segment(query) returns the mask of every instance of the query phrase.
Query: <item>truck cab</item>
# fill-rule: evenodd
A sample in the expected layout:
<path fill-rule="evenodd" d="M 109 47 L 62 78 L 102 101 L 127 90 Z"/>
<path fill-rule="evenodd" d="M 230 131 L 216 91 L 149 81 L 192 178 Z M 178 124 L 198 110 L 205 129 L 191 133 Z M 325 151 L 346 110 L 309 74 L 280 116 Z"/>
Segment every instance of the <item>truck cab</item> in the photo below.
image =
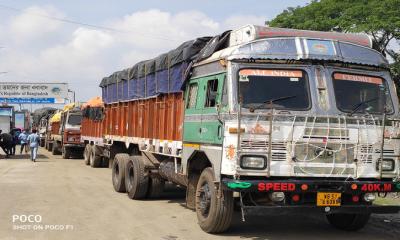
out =
<path fill-rule="evenodd" d="M 329 222 L 336 227 L 349 230 L 359 229 L 366 224 L 371 213 L 398 212 L 399 208 L 395 206 L 373 206 L 377 192 L 382 195 L 400 191 L 400 167 L 399 162 L 400 150 L 399 107 L 395 86 L 389 72 L 386 59 L 371 47 L 369 36 L 267 28 L 250 25 L 230 33 L 229 46 L 194 65 L 191 77 L 186 83 L 182 165 L 182 172 L 189 176 L 188 193 L 200 208 L 197 212 L 200 225 L 205 231 L 218 232 L 223 228 L 213 227 L 219 221 L 225 221 L 230 212 L 224 210 L 232 208 L 235 200 L 241 206 L 243 219 L 248 214 L 266 214 L 276 211 L 315 211 L 325 213 Z M 207 173 L 194 177 L 191 194 L 191 175 L 208 166 Z M 221 209 L 221 217 L 212 216 L 214 209 Z"/>
<path fill-rule="evenodd" d="M 81 140 L 81 130 L 82 112 L 79 110 L 72 110 L 64 112 L 61 116 L 60 136 L 62 136 L 61 151 L 63 158 L 69 158 L 72 154 L 78 155 L 82 155 L 83 151 L 83 145 L 80 140 Z"/>

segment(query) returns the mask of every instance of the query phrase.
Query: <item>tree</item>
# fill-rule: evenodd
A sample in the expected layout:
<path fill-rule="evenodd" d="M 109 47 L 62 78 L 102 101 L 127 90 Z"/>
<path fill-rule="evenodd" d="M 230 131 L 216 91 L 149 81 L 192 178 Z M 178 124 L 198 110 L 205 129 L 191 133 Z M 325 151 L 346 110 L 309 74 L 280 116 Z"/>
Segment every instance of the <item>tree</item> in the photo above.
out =
<path fill-rule="evenodd" d="M 363 32 L 369 34 L 373 39 L 373 47 L 386 56 L 390 56 L 395 63 L 391 65 L 394 76 L 399 76 L 400 72 L 400 57 L 399 53 L 390 48 L 390 44 L 393 40 L 400 41 L 400 0 L 321 0 L 319 1 L 315 0 L 303 7 L 289 8 L 285 10 L 274 19 L 267 23 L 272 27 L 279 27 L 301 29 L 325 31 L 356 32 Z"/>

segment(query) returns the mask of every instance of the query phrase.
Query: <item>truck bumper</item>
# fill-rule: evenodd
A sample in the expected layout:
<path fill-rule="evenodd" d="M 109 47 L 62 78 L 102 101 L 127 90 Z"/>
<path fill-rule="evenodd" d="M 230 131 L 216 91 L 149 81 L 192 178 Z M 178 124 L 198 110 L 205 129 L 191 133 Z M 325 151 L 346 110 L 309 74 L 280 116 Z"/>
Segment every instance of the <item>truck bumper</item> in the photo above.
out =
<path fill-rule="evenodd" d="M 319 179 L 307 180 L 296 179 L 286 180 L 237 180 L 224 178 L 221 185 L 222 189 L 230 191 L 245 193 L 261 193 L 284 192 L 286 196 L 290 199 L 291 196 L 296 195 L 303 196 L 308 195 L 315 199 L 318 192 L 334 192 L 349 196 L 361 196 L 366 193 L 379 193 L 383 194 L 391 192 L 400 192 L 400 182 L 395 182 L 387 180 L 378 181 L 356 180 L 347 181 L 335 180 L 323 180 Z M 327 214 L 338 213 L 375 213 L 379 214 L 398 213 L 400 210 L 400 206 L 376 205 L 360 201 L 355 203 L 348 200 L 345 203 L 343 199 L 341 206 L 316 206 L 315 202 L 301 203 L 303 202 L 293 203 L 290 200 L 284 203 L 280 203 L 266 206 L 262 205 L 250 206 L 243 205 L 242 208 L 245 213 L 252 215 L 262 215 L 267 214 L 288 212 L 292 213 L 297 212 L 319 212 Z"/>
<path fill-rule="evenodd" d="M 64 147 L 68 148 L 72 148 L 83 149 L 85 148 L 85 145 L 83 144 L 79 144 L 67 143 L 69 144 L 64 144 Z"/>
<path fill-rule="evenodd" d="M 400 212 L 400 206 L 378 205 L 357 205 L 351 206 L 345 205 L 338 207 L 322 207 L 302 205 L 293 205 L 291 206 L 243 206 L 243 209 L 246 214 L 256 216 L 260 216 L 272 214 L 299 213 L 319 213 L 332 214 L 336 213 L 359 214 L 366 214 L 370 213 L 379 214 L 392 214 Z"/>

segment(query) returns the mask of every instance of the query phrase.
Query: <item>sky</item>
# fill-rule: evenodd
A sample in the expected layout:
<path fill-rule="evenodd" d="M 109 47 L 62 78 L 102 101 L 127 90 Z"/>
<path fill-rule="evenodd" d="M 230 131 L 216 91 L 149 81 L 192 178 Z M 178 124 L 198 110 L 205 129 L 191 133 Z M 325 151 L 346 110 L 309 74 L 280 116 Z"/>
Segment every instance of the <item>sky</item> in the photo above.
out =
<path fill-rule="evenodd" d="M 250 0 L 150 0 L 143 1 L 129 0 L 60 0 L 56 1 L 44 0 L 0 0 L 0 74 L 0 82 L 66 82 L 76 93 L 77 100 L 86 101 L 92 97 L 100 95 L 99 84 L 102 78 L 116 71 L 133 66 L 136 62 L 152 58 L 177 46 L 183 42 L 197 37 L 214 35 L 248 24 L 264 25 L 266 21 L 272 19 L 288 7 L 305 6 L 309 1 L 302 0 L 266 0 L 262 1 Z"/>

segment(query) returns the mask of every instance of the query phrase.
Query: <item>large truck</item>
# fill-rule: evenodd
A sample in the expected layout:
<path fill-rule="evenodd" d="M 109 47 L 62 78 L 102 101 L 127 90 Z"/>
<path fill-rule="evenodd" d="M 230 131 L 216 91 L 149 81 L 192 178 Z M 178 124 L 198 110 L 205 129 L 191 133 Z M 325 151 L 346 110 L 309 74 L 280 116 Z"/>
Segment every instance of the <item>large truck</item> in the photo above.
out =
<path fill-rule="evenodd" d="M 84 119 L 82 140 L 86 144 L 85 157 L 92 166 L 108 165 L 112 167 L 112 182 L 116 192 L 126 192 L 131 199 L 143 199 L 160 195 L 166 180 L 186 188 L 186 206 L 196 211 L 199 225 L 205 232 L 218 233 L 225 231 L 230 226 L 235 204 L 239 207 L 243 219 L 249 215 L 292 212 L 317 213 L 325 214 L 329 223 L 338 228 L 348 230 L 358 230 L 366 225 L 372 213 L 397 213 L 400 207 L 375 205 L 376 196 L 400 191 L 400 145 L 399 106 L 395 87 L 388 70 L 388 62 L 381 54 L 373 49 L 371 39 L 368 35 L 294 30 L 249 25 L 208 39 L 202 38 L 186 42 L 176 49 L 152 59 L 137 63 L 133 67 L 115 73 L 101 81 L 103 106 L 100 119 Z"/>
<path fill-rule="evenodd" d="M 50 124 L 48 126 L 45 146 L 54 155 L 61 154 L 64 159 L 68 159 L 71 157 L 76 157 L 81 158 L 83 155 L 84 145 L 80 142 L 81 136 L 81 130 L 82 112 L 79 105 L 75 103 L 70 103 L 72 104 L 65 105 L 63 110 L 56 113 L 49 120 Z"/>
<path fill-rule="evenodd" d="M 12 106 L 3 105 L 5 106 L 0 106 L 0 130 L 4 133 L 9 133 L 13 127 L 13 121 L 14 111 L 14 107 Z"/>
<path fill-rule="evenodd" d="M 47 128 L 48 130 L 49 121 L 50 117 L 58 110 L 55 108 L 49 107 L 45 107 L 35 110 L 32 114 L 32 127 L 36 129 L 37 129 L 38 133 L 40 137 L 40 145 L 41 147 L 45 147 Z"/>

